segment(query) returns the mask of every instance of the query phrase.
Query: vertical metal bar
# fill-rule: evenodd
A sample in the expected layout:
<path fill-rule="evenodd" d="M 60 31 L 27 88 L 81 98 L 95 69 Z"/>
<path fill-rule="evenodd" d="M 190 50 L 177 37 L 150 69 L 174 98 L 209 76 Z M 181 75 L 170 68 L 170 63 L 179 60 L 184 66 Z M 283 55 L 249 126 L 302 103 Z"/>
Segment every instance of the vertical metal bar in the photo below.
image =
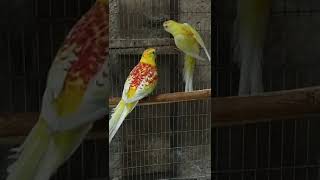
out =
<path fill-rule="evenodd" d="M 281 180 L 283 180 L 284 176 L 282 175 L 284 174 L 283 171 L 284 168 L 283 168 L 284 148 L 284 120 L 282 120 L 281 123 L 281 158 L 280 163 L 281 169 L 280 174 L 281 176 Z"/>
<path fill-rule="evenodd" d="M 215 146 L 214 148 L 216 153 L 215 154 L 215 159 L 214 157 L 215 161 L 215 167 L 218 168 L 219 166 L 219 153 L 218 149 L 219 145 L 219 135 L 218 137 L 219 133 L 219 128 L 216 128 L 215 141 L 216 148 Z M 217 175 L 216 178 L 218 180 L 219 178 Z"/>
<path fill-rule="evenodd" d="M 255 138 L 255 159 L 256 169 L 258 169 L 258 126 L 255 126 L 255 135 L 256 133 Z M 255 180 L 257 180 L 257 172 L 255 172 Z"/>
<path fill-rule="evenodd" d="M 245 159 L 245 125 L 243 125 L 242 130 L 242 167 L 241 165 L 242 170 L 245 168 L 245 163 L 244 165 Z M 241 180 L 244 180 L 244 174 L 242 171 L 241 175 Z"/>
<path fill-rule="evenodd" d="M 282 89 L 285 90 L 286 88 L 286 66 L 284 66 L 282 70 Z"/>
<path fill-rule="evenodd" d="M 294 164 L 293 167 L 293 180 L 297 179 L 296 178 L 295 176 L 296 174 L 296 159 L 297 151 L 296 153 L 297 149 L 296 150 L 297 146 L 297 120 L 294 120 L 294 145 L 293 149 L 294 147 L 294 151 L 293 164 Z"/>
<path fill-rule="evenodd" d="M 67 12 L 66 14 L 67 10 L 66 5 L 67 7 L 66 2 L 68 0 L 63 0 L 63 17 L 67 17 Z"/>
<path fill-rule="evenodd" d="M 49 0 L 49 5 L 48 3 L 49 7 L 49 17 L 52 17 L 53 15 L 53 9 L 52 6 L 53 8 L 52 4 L 53 2 L 52 1 L 54 0 Z"/>
<path fill-rule="evenodd" d="M 34 0 L 34 13 L 35 17 L 38 17 L 38 0 Z"/>
<path fill-rule="evenodd" d="M 28 75 L 27 77 L 26 63 L 25 40 L 24 27 L 22 27 L 21 32 L 21 41 L 22 57 L 23 74 L 24 78 L 23 76 L 24 88 L 24 112 L 27 112 L 27 90 L 28 92 L 27 87 L 27 81 Z"/>
<path fill-rule="evenodd" d="M 306 164 L 309 164 L 309 159 L 310 143 L 310 119 L 308 119 L 307 122 L 307 132 L 306 130 L 307 135 L 306 138 L 307 136 L 306 141 Z M 309 168 L 306 168 L 306 179 L 309 179 Z"/>
<path fill-rule="evenodd" d="M 49 25 L 49 36 L 50 50 L 50 58 L 51 60 L 54 56 L 53 48 L 54 50 L 53 43 L 53 25 L 51 22 Z"/>
<path fill-rule="evenodd" d="M 272 127 L 271 125 L 271 121 L 269 121 L 268 124 L 268 168 L 270 172 L 271 166 L 271 131 L 272 133 L 271 129 Z M 268 179 L 269 180 L 270 180 L 270 173 L 269 171 L 267 175 Z"/>
<path fill-rule="evenodd" d="M 84 161 L 85 157 L 85 151 L 84 153 L 85 147 L 84 149 L 85 143 L 84 144 L 85 139 L 81 145 L 80 144 L 81 156 L 81 179 L 84 180 L 85 180 L 85 159 Z M 95 168 L 98 169 L 98 166 Z M 99 153 L 95 154 L 98 155 L 98 154 Z"/>
<path fill-rule="evenodd" d="M 40 59 L 39 55 L 40 51 L 39 38 L 39 31 L 38 29 L 35 33 L 35 56 L 37 67 L 37 74 L 40 74 L 41 76 L 38 76 L 37 85 L 38 93 L 39 91 L 38 98 L 38 106 L 39 104 L 38 108 L 40 111 L 41 107 L 42 97 L 41 93 L 42 95 L 41 86 L 42 78 L 41 78 L 42 76 L 40 69 Z"/>
<path fill-rule="evenodd" d="M 95 169 L 94 173 L 97 178 L 98 174 L 98 166 L 99 168 L 98 163 L 98 156 L 97 158 L 98 152 L 97 143 L 98 142 L 94 141 L 94 160 L 95 158 L 94 165 Z"/>
<path fill-rule="evenodd" d="M 13 89 L 14 91 L 13 86 L 13 82 L 14 80 L 12 66 L 12 60 L 13 62 L 11 55 L 12 51 L 11 50 L 11 32 L 9 28 L 8 27 L 7 36 L 8 36 L 7 39 L 7 48 L 8 64 L 9 72 L 9 76 L 11 79 L 9 82 L 9 86 L 10 90 L 9 93 L 10 93 L 9 98 L 10 103 L 9 104 L 9 108 L 12 113 L 14 111 L 13 94 L 14 96 Z"/>
<path fill-rule="evenodd" d="M 70 159 L 68 163 L 67 161 L 67 175 L 68 179 L 69 179 L 73 178 L 71 176 L 72 169 L 70 161 Z"/>
<path fill-rule="evenodd" d="M 77 0 L 77 17 L 81 16 L 81 0 Z"/>
<path fill-rule="evenodd" d="M 231 127 L 228 128 L 229 134 L 229 140 L 228 138 L 229 143 L 228 150 L 229 148 L 228 153 L 229 158 L 227 159 L 229 159 L 228 168 L 231 169 L 232 167 L 232 162 L 231 158 L 232 152 L 231 153 L 232 149 L 232 138 Z M 231 180 L 231 173 L 228 177 L 229 180 Z"/>

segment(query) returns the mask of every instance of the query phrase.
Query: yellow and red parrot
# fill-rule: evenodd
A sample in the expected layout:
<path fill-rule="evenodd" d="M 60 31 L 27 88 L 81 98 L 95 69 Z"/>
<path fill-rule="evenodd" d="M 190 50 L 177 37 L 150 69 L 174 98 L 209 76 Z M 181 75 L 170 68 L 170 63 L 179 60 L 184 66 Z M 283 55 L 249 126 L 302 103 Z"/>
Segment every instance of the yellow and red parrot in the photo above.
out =
<path fill-rule="evenodd" d="M 149 48 L 144 51 L 139 63 L 136 65 L 130 73 L 125 83 L 123 91 L 121 100 L 113 111 L 111 118 L 109 121 L 109 143 L 110 143 L 126 117 L 134 108 L 140 100 L 149 95 L 155 88 L 157 84 L 158 78 L 157 68 L 155 62 L 156 54 L 156 50 L 153 48 Z"/>
<path fill-rule="evenodd" d="M 18 159 L 8 168 L 8 175 L 7 180 L 48 180 L 52 175 L 73 153 L 81 143 L 95 121 L 107 115 L 108 109 L 106 103 L 107 95 L 107 76 L 106 69 L 107 65 L 108 43 L 108 24 L 109 20 L 108 11 L 108 0 L 97 0 L 94 4 L 81 18 L 73 27 L 67 36 L 62 46 L 59 50 L 52 64 L 48 74 L 47 85 L 43 97 L 41 110 L 39 119 L 21 146 L 12 150 L 16 153 L 11 156 Z"/>

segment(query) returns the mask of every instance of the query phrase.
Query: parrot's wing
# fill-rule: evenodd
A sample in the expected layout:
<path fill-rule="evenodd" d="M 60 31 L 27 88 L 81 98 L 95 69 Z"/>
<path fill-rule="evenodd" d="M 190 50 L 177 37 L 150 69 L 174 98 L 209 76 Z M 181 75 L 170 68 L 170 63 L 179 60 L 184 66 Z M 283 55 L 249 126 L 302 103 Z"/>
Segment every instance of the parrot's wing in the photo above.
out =
<path fill-rule="evenodd" d="M 174 38 L 176 44 L 178 48 L 184 52 L 186 54 L 196 59 L 203 61 L 207 61 L 206 59 L 198 55 L 199 53 L 198 49 L 198 44 L 194 44 L 194 45 L 189 47 L 187 46 L 183 46 L 185 45 L 184 40 L 185 42 L 185 36 L 183 35 L 176 35 Z M 194 47 L 195 46 L 197 47 Z"/>
<path fill-rule="evenodd" d="M 71 66 L 73 62 L 78 60 L 77 56 L 75 55 L 74 51 L 76 47 L 75 45 L 71 45 L 71 46 L 64 48 L 59 49 L 59 50 L 50 68 L 48 73 L 47 84 L 42 100 L 41 114 L 43 115 L 44 119 L 48 122 L 51 127 L 52 124 L 53 129 L 59 129 L 57 123 L 61 124 L 61 119 L 60 121 L 58 114 L 57 116 L 56 110 L 52 103 L 58 97 L 60 93 L 63 89 L 65 80 Z"/>
<path fill-rule="evenodd" d="M 60 131 L 72 129 L 93 121 L 97 120 L 107 114 L 108 110 L 106 101 L 107 95 L 106 81 L 107 81 L 105 69 L 106 69 L 108 60 L 106 60 L 108 48 L 107 38 L 108 36 L 108 13 L 106 13 L 106 0 L 99 0 L 103 5 L 97 3 L 85 14 L 81 18 L 72 28 L 66 38 L 63 46 L 59 51 L 48 75 L 47 87 L 43 97 L 41 113 L 43 117 L 48 124 L 51 130 L 56 131 Z M 81 104 L 78 105 L 72 113 L 62 115 L 58 114 L 56 104 L 56 97 L 60 95 L 60 92 L 64 89 L 68 73 L 70 73 L 70 79 L 76 76 L 85 86 L 84 95 L 79 96 Z"/>
<path fill-rule="evenodd" d="M 126 101 L 127 99 L 127 94 L 129 90 L 130 85 L 132 82 L 132 78 L 129 74 L 129 76 L 125 82 L 123 90 L 122 95 L 123 100 Z"/>
<path fill-rule="evenodd" d="M 128 99 L 126 94 L 124 97 L 121 98 L 127 103 L 130 103 L 138 101 L 144 98 L 150 94 L 154 89 L 156 84 L 152 84 L 146 83 L 148 79 L 149 78 L 145 78 L 142 82 L 137 88 L 135 92 L 135 95 L 129 98 Z"/>
<path fill-rule="evenodd" d="M 71 45 L 71 46 L 65 49 L 60 49 L 57 54 L 49 70 L 47 80 L 47 87 L 48 91 L 52 94 L 54 99 L 58 97 L 63 88 L 65 79 L 71 66 L 73 62 L 77 60 L 77 56 L 75 55 L 74 51 L 76 47 L 75 45 Z"/>
<path fill-rule="evenodd" d="M 138 86 L 133 97 L 128 98 L 128 93 L 131 82 L 132 84 L 133 77 L 129 75 L 124 86 L 123 92 L 122 94 L 122 98 L 126 103 L 130 103 L 141 100 L 142 99 L 150 94 L 154 89 L 156 85 L 157 81 L 156 82 L 157 76 L 157 72 L 153 72 L 155 73 L 151 73 L 146 76 L 144 76 L 141 82 Z"/>
<path fill-rule="evenodd" d="M 43 103 L 41 112 L 43 116 L 46 120 L 51 128 L 52 131 L 62 131 L 71 129 L 76 128 L 86 123 L 89 123 L 100 119 L 107 115 L 108 111 L 107 105 L 108 89 L 107 91 L 108 81 L 108 76 L 106 68 L 107 68 L 107 59 L 101 69 L 90 81 L 84 96 L 81 104 L 77 111 L 67 116 L 62 117 L 57 114 L 56 109 L 53 104 L 51 100 L 53 99 L 53 94 L 46 88 L 43 99 Z"/>
<path fill-rule="evenodd" d="M 184 23 L 185 26 L 192 32 L 193 36 L 200 45 L 204 50 L 207 56 L 209 61 L 211 61 L 211 58 L 208 52 L 208 51 L 205 46 L 204 42 L 198 32 L 191 26 L 187 23 Z"/>

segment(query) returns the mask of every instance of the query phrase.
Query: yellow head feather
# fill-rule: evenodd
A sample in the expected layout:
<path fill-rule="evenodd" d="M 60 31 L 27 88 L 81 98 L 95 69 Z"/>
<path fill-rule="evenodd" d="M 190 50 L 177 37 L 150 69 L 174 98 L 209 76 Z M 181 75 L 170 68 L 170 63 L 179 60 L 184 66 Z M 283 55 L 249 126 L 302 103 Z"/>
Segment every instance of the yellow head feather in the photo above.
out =
<path fill-rule="evenodd" d="M 143 52 L 141 59 L 140 60 L 141 64 L 142 63 L 150 64 L 152 66 L 156 66 L 155 60 L 156 56 L 156 50 L 153 48 L 149 48 L 147 49 Z"/>
<path fill-rule="evenodd" d="M 163 24 L 163 26 L 165 30 L 166 31 L 170 33 L 171 33 L 174 37 L 175 33 L 179 32 L 180 28 L 180 27 L 182 24 L 177 22 L 173 20 L 168 20 L 167 22 L 166 20 Z"/>

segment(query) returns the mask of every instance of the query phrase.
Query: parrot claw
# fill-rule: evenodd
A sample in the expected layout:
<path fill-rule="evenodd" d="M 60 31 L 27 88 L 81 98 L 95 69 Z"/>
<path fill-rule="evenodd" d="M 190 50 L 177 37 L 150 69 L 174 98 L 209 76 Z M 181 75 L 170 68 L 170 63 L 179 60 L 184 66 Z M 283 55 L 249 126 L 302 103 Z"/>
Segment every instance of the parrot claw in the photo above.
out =
<path fill-rule="evenodd" d="M 180 52 L 182 51 L 176 47 L 174 47 L 174 50 Z"/>
<path fill-rule="evenodd" d="M 13 154 L 15 155 L 10 155 L 6 158 L 9 160 L 16 159 L 20 156 L 17 154 Z"/>
<path fill-rule="evenodd" d="M 20 147 L 15 147 L 17 148 L 13 148 L 8 151 L 12 152 L 20 152 L 21 148 L 20 150 Z"/>

